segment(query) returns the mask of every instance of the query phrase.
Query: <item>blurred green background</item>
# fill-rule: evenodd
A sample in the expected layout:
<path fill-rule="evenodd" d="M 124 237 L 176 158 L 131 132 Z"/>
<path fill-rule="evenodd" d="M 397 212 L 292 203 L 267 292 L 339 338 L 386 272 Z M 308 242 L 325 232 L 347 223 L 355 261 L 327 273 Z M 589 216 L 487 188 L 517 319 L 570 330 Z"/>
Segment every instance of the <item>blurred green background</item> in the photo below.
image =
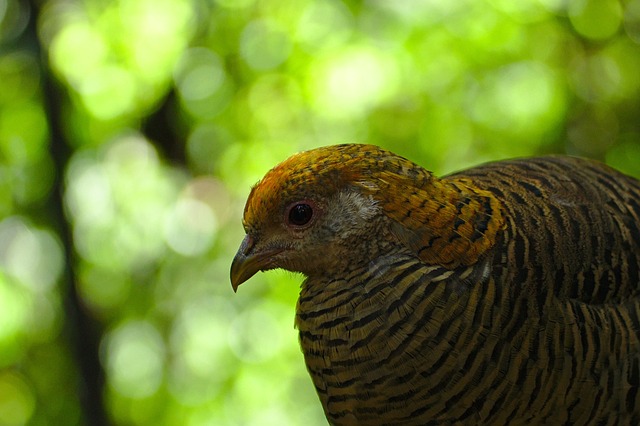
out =
<path fill-rule="evenodd" d="M 243 236 L 241 213 L 250 188 L 268 169 L 295 151 L 333 143 L 366 142 L 382 145 L 442 174 L 491 159 L 549 153 L 567 153 L 600 159 L 628 173 L 640 177 L 640 0 L 405 0 L 401 1 L 279 0 L 0 0 L 0 425 L 326 425 L 301 356 L 292 320 L 301 277 L 277 271 L 257 275 L 234 296 L 228 278 L 229 264 Z"/>

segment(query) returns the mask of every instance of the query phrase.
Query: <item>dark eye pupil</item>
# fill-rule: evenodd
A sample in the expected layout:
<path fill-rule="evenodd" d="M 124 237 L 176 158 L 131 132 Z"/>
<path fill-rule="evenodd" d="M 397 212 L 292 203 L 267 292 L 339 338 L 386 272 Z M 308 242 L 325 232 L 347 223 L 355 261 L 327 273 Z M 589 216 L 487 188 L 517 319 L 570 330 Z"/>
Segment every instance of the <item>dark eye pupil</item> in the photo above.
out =
<path fill-rule="evenodd" d="M 299 226 L 305 225 L 311 220 L 313 212 L 311 207 L 307 204 L 297 204 L 292 207 L 289 213 L 289 221 L 293 224 Z"/>

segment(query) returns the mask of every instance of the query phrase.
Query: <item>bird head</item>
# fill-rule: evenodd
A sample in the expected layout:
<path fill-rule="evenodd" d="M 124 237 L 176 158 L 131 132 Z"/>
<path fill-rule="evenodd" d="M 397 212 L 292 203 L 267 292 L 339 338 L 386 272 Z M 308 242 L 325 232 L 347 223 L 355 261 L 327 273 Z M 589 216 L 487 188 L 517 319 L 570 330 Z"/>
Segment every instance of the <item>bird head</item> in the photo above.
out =
<path fill-rule="evenodd" d="M 331 278 L 369 263 L 374 257 L 398 247 L 408 250 L 427 263 L 451 267 L 475 262 L 495 241 L 495 234 L 503 225 L 499 204 L 491 194 L 460 181 L 439 179 L 415 163 L 373 145 L 346 144 L 323 147 L 295 154 L 269 171 L 260 182 L 252 188 L 245 207 L 243 221 L 246 235 L 232 263 L 231 280 L 234 289 L 260 271 L 279 268 L 302 273 L 308 277 L 325 276 Z"/>
<path fill-rule="evenodd" d="M 378 160 L 383 156 L 392 154 L 370 145 L 347 144 L 320 148 L 296 154 L 270 170 L 260 182 L 252 188 L 245 207 L 243 221 L 246 235 L 232 263 L 231 279 L 234 290 L 242 283 L 259 271 L 281 268 L 310 276 L 329 273 L 343 265 L 347 258 L 352 264 L 360 242 L 366 241 L 377 224 L 380 210 L 374 194 L 378 188 L 370 177 L 371 171 L 364 161 L 367 157 Z"/>

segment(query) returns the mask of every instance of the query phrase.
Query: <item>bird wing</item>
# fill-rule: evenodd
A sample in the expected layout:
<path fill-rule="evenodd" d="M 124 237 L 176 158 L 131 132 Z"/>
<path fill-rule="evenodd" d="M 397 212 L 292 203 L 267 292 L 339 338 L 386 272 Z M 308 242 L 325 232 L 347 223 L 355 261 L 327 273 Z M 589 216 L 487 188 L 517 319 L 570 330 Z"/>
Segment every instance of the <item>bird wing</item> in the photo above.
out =
<path fill-rule="evenodd" d="M 513 271 L 512 278 L 517 282 L 528 282 L 552 291 L 559 298 L 572 299 L 592 304 L 623 302 L 640 295 L 640 182 L 597 162 L 570 157 L 553 156 L 488 164 L 449 176 L 445 180 L 470 180 L 480 189 L 494 194 L 504 208 L 506 223 L 502 246 L 496 250 L 503 250 L 505 267 Z"/>

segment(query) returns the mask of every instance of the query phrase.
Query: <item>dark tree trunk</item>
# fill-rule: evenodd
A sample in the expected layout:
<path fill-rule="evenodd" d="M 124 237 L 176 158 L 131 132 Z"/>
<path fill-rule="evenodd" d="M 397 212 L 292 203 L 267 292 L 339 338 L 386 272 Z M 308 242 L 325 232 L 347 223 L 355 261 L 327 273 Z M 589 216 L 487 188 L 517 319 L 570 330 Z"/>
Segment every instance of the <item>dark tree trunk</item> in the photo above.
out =
<path fill-rule="evenodd" d="M 41 1 L 31 0 L 29 4 L 31 8 L 29 23 L 24 35 L 29 48 L 35 51 L 40 61 L 43 105 L 47 116 L 50 139 L 50 154 L 55 166 L 55 180 L 46 206 L 51 218 L 53 226 L 62 244 L 65 261 L 60 286 L 64 298 L 65 318 L 64 337 L 70 346 L 70 352 L 75 356 L 74 363 L 78 369 L 77 393 L 81 406 L 84 424 L 95 426 L 107 426 L 109 422 L 103 403 L 104 372 L 99 359 L 99 348 L 101 333 L 101 326 L 87 314 L 77 290 L 74 269 L 75 254 L 71 227 L 64 213 L 64 171 L 71 155 L 71 151 L 65 139 L 62 120 L 62 102 L 64 91 L 52 75 L 47 56 L 38 38 L 37 23 L 40 12 Z"/>

